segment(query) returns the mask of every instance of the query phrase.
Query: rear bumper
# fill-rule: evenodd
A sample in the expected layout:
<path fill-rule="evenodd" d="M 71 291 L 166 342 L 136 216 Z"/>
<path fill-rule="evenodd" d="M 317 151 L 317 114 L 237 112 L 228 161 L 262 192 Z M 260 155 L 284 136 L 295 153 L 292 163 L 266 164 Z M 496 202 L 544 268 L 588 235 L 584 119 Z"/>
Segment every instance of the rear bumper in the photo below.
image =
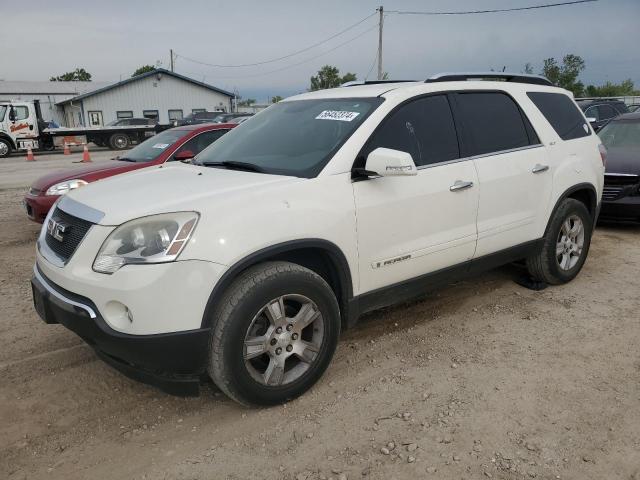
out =
<path fill-rule="evenodd" d="M 37 196 L 26 194 L 24 198 L 23 205 L 30 220 L 40 223 L 43 223 L 50 209 L 59 197 L 60 196 Z"/>
<path fill-rule="evenodd" d="M 75 333 L 94 349 L 101 358 L 130 378 L 155 386 L 168 393 L 176 395 L 197 395 L 199 391 L 200 378 L 205 372 L 208 355 L 209 329 L 190 330 L 179 332 L 148 335 L 134 335 L 118 332 L 109 327 L 100 314 L 97 308 L 90 300 L 67 291 L 56 285 L 44 276 L 36 267 L 31 281 L 35 308 L 44 321 L 51 324 L 59 323 Z"/>
<path fill-rule="evenodd" d="M 599 220 L 604 221 L 623 221 L 640 222 L 640 196 L 636 195 L 637 196 L 629 196 L 613 201 L 603 201 L 602 204 Z"/>

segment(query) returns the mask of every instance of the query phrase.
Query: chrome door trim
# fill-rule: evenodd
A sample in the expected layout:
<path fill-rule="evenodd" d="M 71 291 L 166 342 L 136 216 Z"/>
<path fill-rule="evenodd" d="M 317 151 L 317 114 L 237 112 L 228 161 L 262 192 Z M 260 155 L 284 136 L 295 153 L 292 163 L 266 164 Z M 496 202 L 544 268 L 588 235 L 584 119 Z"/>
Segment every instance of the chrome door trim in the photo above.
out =
<path fill-rule="evenodd" d="M 543 147 L 543 144 L 539 143 L 538 144 L 521 147 L 493 152 L 460 158 L 421 166 L 417 166 L 417 169 L 420 170 L 451 164 L 488 157 L 522 151 L 537 148 Z"/>

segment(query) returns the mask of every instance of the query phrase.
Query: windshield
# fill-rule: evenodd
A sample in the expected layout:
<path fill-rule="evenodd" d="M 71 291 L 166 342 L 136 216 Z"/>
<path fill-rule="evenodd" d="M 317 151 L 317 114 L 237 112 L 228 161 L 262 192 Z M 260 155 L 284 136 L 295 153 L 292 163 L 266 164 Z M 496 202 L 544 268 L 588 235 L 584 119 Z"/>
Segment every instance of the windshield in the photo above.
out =
<path fill-rule="evenodd" d="M 164 131 L 146 140 L 121 156 L 122 160 L 141 162 L 145 162 L 152 161 L 159 157 L 167 148 L 169 148 L 179 140 L 184 137 L 187 132 L 183 130 L 172 130 L 174 129 Z"/>
<path fill-rule="evenodd" d="M 623 147 L 640 147 L 640 121 L 613 121 L 608 124 L 599 131 L 598 134 L 606 148 Z"/>
<path fill-rule="evenodd" d="M 265 173 L 311 178 L 316 176 L 326 164 L 331 156 L 350 136 L 371 112 L 383 101 L 379 98 L 353 99 L 324 99 L 283 102 L 273 105 L 243 123 L 202 152 L 197 158 L 196 163 L 204 165 L 228 162 L 239 162 L 253 166 Z"/>
<path fill-rule="evenodd" d="M 0 105 L 0 122 L 4 121 L 4 117 L 6 113 L 7 107 L 6 105 Z"/>

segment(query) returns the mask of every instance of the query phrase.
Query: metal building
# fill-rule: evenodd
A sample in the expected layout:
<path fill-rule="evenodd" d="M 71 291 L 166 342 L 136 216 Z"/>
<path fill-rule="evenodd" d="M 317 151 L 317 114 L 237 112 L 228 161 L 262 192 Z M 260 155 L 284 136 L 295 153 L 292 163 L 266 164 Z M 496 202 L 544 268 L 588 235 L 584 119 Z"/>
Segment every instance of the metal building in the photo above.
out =
<path fill-rule="evenodd" d="M 27 101 L 32 101 L 36 100 L 40 102 L 43 119 L 48 122 L 52 121 L 60 125 L 64 125 L 66 121 L 64 117 L 63 109 L 55 104 L 63 101 L 107 86 L 109 83 L 103 82 L 61 81 L 8 81 L 0 80 L 0 101 L 10 101 L 14 100 Z"/>
<path fill-rule="evenodd" d="M 234 94 L 210 85 L 164 69 L 155 70 L 58 102 L 57 106 L 62 110 L 65 120 L 64 124 L 69 127 L 105 125 L 118 119 L 138 117 L 152 118 L 164 124 L 181 119 L 189 114 L 204 111 L 231 111 L 233 103 Z"/>

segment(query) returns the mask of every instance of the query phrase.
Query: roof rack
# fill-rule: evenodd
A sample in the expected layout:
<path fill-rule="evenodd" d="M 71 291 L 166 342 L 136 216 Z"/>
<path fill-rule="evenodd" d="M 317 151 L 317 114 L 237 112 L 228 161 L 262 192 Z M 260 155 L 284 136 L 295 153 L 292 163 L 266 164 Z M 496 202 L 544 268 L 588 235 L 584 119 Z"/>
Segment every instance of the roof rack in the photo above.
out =
<path fill-rule="evenodd" d="M 477 72 L 467 73 L 462 72 L 458 73 L 443 73 L 437 74 L 425 80 L 425 83 L 452 81 L 463 81 L 475 79 L 486 80 L 499 80 L 508 82 L 534 84 L 538 85 L 553 86 L 553 84 L 545 77 L 537 75 L 503 72 Z"/>
<path fill-rule="evenodd" d="M 387 84 L 388 83 L 399 83 L 416 82 L 416 80 L 367 80 L 363 81 L 358 80 L 347 82 L 339 86 L 346 87 L 362 85 Z"/>

